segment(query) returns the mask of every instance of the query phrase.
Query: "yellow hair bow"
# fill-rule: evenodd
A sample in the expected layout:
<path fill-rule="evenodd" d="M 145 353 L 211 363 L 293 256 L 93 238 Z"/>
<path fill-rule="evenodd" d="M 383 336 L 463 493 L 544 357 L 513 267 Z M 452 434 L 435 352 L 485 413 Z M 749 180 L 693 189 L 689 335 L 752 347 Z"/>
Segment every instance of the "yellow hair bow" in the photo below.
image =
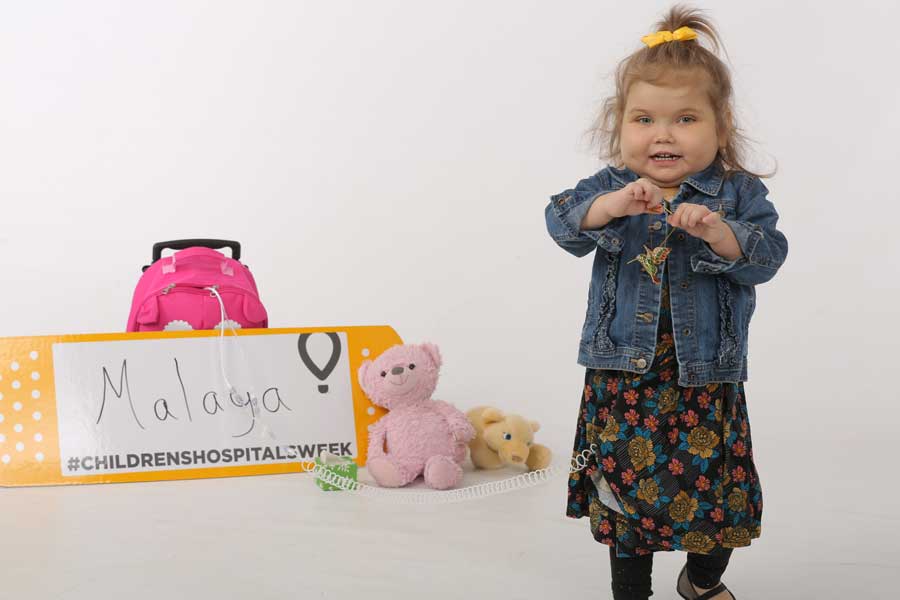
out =
<path fill-rule="evenodd" d="M 684 26 L 673 32 L 666 30 L 659 31 L 653 34 L 645 35 L 640 39 L 650 48 L 662 43 L 674 41 L 685 41 L 695 39 L 698 37 L 697 33 L 691 28 Z"/>

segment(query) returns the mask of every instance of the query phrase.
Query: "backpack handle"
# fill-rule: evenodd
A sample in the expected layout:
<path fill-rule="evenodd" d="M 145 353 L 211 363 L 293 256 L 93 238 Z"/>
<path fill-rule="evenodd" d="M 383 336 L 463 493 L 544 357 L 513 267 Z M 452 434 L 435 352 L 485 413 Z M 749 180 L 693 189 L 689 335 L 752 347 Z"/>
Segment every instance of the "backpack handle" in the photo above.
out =
<path fill-rule="evenodd" d="M 231 249 L 232 257 L 235 260 L 240 260 L 241 248 L 240 243 L 236 241 L 215 239 L 184 239 L 163 242 L 159 242 L 153 245 L 153 262 L 161 259 L 163 249 L 182 250 L 191 247 L 204 247 L 218 250 L 226 247 Z"/>
<path fill-rule="evenodd" d="M 231 249 L 231 258 L 235 260 L 239 260 L 241 255 L 241 247 L 239 242 L 230 240 L 210 239 L 184 239 L 154 243 L 152 253 L 153 264 L 162 257 L 162 253 L 164 249 L 181 250 L 192 247 L 204 247 L 216 250 L 227 247 Z M 146 266 L 142 269 L 145 271 L 150 266 Z"/>

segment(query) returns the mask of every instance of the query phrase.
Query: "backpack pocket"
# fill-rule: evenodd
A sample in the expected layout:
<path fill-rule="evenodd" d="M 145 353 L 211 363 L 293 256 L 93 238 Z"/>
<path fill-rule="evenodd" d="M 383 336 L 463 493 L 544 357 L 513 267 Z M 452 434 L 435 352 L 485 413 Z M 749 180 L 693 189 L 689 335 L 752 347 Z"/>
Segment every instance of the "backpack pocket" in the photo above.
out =
<path fill-rule="evenodd" d="M 222 301 L 205 286 L 191 285 L 170 285 L 151 296 L 143 303 L 136 317 L 138 331 L 165 331 L 216 329 L 223 324 L 223 308 L 225 328 L 267 328 L 268 322 L 266 310 L 258 298 L 246 290 L 221 286 L 216 287 Z"/>

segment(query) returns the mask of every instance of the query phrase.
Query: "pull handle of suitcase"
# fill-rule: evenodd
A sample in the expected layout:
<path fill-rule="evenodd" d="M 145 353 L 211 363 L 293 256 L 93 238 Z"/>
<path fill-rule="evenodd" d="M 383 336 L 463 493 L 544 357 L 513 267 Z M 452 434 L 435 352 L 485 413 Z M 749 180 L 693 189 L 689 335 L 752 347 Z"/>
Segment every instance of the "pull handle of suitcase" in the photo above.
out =
<path fill-rule="evenodd" d="M 181 250 L 192 247 L 204 247 L 218 250 L 222 248 L 230 248 L 233 260 L 239 260 L 241 255 L 241 247 L 239 242 L 230 240 L 212 239 L 184 239 L 180 240 L 173 240 L 155 243 L 153 246 L 152 263 L 157 261 L 162 257 L 162 253 L 164 249 Z M 144 272 L 149 266 L 144 266 L 143 268 Z"/>

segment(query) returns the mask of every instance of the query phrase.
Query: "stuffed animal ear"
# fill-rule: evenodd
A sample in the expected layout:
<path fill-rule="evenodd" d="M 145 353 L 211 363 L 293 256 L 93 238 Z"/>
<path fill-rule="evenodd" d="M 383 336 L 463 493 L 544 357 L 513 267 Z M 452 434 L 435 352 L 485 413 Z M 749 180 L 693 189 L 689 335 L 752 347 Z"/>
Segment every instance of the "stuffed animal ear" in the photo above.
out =
<path fill-rule="evenodd" d="M 532 432 L 538 432 L 540 429 L 540 424 L 536 421 L 530 421 L 529 424 L 532 430 Z"/>
<path fill-rule="evenodd" d="M 434 344 L 428 343 L 424 343 L 419 346 L 421 350 L 425 352 L 429 357 L 437 368 L 440 368 L 442 364 L 442 358 L 438 346 Z"/>
<path fill-rule="evenodd" d="M 505 416 L 504 416 L 503 412 L 495 408 L 490 407 L 485 409 L 482 413 L 481 417 L 485 425 L 489 425 L 504 420 Z"/>
<path fill-rule="evenodd" d="M 366 381 L 366 376 L 370 367 L 374 363 L 370 360 L 365 360 L 361 365 L 358 371 L 358 381 L 361 387 L 366 394 L 366 395 L 370 395 L 370 391 L 368 388 Z"/>

